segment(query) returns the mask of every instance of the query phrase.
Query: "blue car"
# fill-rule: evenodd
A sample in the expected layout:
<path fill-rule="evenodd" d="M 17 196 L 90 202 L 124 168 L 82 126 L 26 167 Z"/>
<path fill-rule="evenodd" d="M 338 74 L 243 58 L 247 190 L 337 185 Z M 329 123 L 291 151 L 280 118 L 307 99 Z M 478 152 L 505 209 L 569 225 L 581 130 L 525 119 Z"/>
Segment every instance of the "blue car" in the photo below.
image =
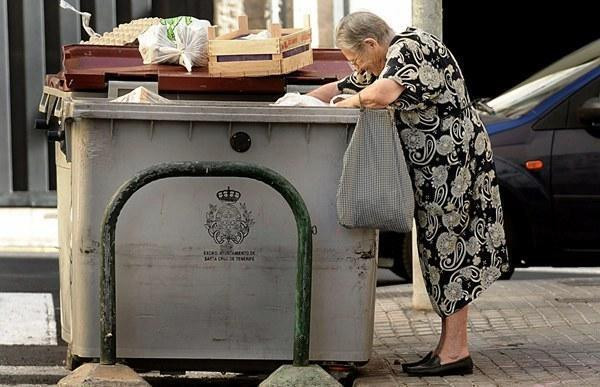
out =
<path fill-rule="evenodd" d="M 490 135 L 503 202 L 507 240 L 512 269 L 504 275 L 505 279 L 510 277 L 515 267 L 528 265 L 575 266 L 600 265 L 600 39 L 552 64 L 496 98 L 475 101 L 474 106 L 478 109 Z M 382 233 L 380 238 L 380 256 L 388 258 L 388 267 L 397 274 L 411 280 L 410 239 L 406 236 L 390 233 Z"/>
<path fill-rule="evenodd" d="M 476 105 L 485 112 L 481 115 L 491 137 L 505 214 L 505 224 L 512 267 L 527 264 L 532 265 L 579 266 L 600 264 L 600 164 L 600 39 L 538 73 L 513 89 L 490 101 L 479 101 Z"/>

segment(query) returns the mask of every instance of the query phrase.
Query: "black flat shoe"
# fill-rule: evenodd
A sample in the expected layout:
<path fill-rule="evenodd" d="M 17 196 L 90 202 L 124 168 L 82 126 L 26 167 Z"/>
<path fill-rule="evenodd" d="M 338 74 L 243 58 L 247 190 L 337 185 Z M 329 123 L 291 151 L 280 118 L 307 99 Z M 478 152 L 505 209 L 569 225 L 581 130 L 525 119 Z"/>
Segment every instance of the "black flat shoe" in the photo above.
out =
<path fill-rule="evenodd" d="M 432 356 L 429 360 L 419 365 L 405 368 L 405 372 L 409 375 L 414 376 L 436 376 L 459 375 L 467 375 L 473 373 L 473 363 L 471 357 L 469 356 L 454 362 L 441 365 L 439 356 Z"/>
<path fill-rule="evenodd" d="M 429 352 L 429 353 L 419 360 L 414 362 L 411 362 L 401 363 L 402 368 L 405 373 L 407 367 L 412 367 L 417 366 L 423 364 L 429 360 L 433 355 L 433 352 Z"/>

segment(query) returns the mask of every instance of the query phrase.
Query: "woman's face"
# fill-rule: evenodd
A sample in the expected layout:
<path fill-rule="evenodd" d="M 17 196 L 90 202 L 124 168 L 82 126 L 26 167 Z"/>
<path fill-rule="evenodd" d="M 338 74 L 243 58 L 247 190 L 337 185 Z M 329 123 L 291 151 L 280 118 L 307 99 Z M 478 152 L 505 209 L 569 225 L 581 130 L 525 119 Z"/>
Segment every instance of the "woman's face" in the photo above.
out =
<path fill-rule="evenodd" d="M 385 63 L 387 48 L 379 44 L 375 39 L 368 38 L 363 41 L 363 49 L 359 51 L 342 48 L 341 51 L 350 63 L 351 67 L 355 70 L 359 72 L 367 71 L 375 75 L 379 75 L 383 70 Z"/>

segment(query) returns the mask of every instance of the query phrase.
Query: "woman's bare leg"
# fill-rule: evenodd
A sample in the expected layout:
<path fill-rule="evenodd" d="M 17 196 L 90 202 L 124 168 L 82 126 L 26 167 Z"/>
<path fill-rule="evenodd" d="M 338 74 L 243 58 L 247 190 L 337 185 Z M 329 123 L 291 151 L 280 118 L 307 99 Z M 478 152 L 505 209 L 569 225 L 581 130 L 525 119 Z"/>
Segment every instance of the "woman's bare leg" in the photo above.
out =
<path fill-rule="evenodd" d="M 441 318 L 441 333 L 439 341 L 436 347 L 433 351 L 433 355 L 438 355 L 442 347 L 443 342 L 444 342 L 446 334 L 446 323 L 444 318 Z"/>
<path fill-rule="evenodd" d="M 469 354 L 467 333 L 468 311 L 468 306 L 466 306 L 448 317 L 442 319 L 442 333 L 438 347 L 436 350 L 442 364 L 450 363 L 464 358 L 470 355 Z"/>

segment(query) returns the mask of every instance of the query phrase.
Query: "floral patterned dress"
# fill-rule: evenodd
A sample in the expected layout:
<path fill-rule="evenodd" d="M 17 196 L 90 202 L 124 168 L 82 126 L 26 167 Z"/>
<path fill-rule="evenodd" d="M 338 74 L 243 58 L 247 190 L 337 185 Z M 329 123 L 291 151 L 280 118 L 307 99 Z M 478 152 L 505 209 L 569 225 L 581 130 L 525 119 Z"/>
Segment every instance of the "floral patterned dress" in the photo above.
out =
<path fill-rule="evenodd" d="M 435 36 L 412 27 L 393 38 L 387 53 L 385 66 L 379 78 L 391 78 L 406 88 L 392 105 L 395 109 L 396 125 L 401 137 L 415 195 L 418 248 L 422 270 L 429 296 L 435 311 L 442 317 L 449 316 L 474 300 L 509 268 L 503 221 L 503 213 L 489 138 L 476 110 L 472 108 L 461 71 L 452 54 Z M 378 78 L 372 74 L 356 72 L 338 83 L 338 89 L 344 93 L 358 92 Z"/>

